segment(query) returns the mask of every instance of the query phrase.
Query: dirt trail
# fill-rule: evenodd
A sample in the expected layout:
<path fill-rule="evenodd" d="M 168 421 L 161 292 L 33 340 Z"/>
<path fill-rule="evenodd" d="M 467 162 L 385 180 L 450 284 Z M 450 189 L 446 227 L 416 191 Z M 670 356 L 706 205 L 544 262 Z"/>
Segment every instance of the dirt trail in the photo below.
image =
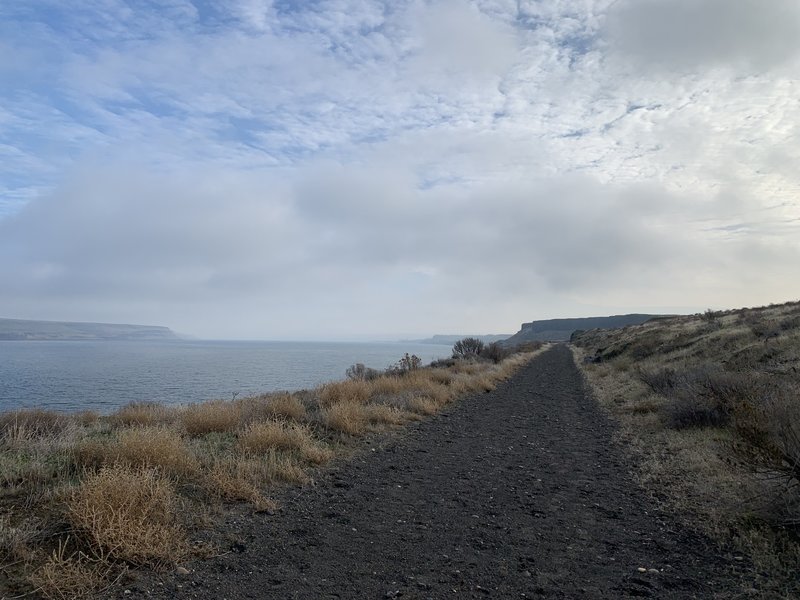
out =
<path fill-rule="evenodd" d="M 437 417 L 415 425 L 320 476 L 315 486 L 287 493 L 281 513 L 228 522 L 228 527 L 240 540 L 226 556 L 190 565 L 191 573 L 142 580 L 128 587 L 127 599 L 139 596 L 174 598 L 455 598 L 736 598 L 742 594 L 735 569 L 711 541 L 680 526 L 675 519 L 658 511 L 633 482 L 624 453 L 611 442 L 613 427 L 587 394 L 567 347 L 558 346 L 540 356 L 495 391 L 465 399 Z"/>

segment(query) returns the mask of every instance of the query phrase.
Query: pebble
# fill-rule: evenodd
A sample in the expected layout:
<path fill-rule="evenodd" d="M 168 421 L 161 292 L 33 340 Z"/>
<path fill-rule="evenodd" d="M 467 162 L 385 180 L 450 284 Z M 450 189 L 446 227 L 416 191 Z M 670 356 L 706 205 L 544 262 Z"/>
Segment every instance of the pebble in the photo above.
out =
<path fill-rule="evenodd" d="M 647 569 L 643 567 L 639 567 L 638 569 L 637 567 L 637 571 L 641 573 L 646 573 L 647 571 Z"/>
<path fill-rule="evenodd" d="M 190 574 L 190 571 L 184 567 L 180 566 L 175 569 L 175 573 L 178 575 L 186 575 Z"/>

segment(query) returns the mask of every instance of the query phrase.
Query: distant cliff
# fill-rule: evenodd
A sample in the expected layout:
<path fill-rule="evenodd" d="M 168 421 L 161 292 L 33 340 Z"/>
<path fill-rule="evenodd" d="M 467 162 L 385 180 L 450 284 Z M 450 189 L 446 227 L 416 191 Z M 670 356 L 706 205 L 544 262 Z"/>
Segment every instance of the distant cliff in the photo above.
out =
<path fill-rule="evenodd" d="M 641 324 L 651 319 L 662 317 L 664 315 L 636 314 L 628 314 L 603 317 L 572 318 L 541 320 L 523 323 L 519 332 L 505 340 L 502 344 L 511 346 L 530 341 L 568 341 L 573 333 L 578 330 L 603 329 L 610 329 Z"/>
<path fill-rule="evenodd" d="M 168 327 L 121 324 L 63 322 L 8 319 L 0 318 L 0 340 L 110 340 L 169 340 L 180 339 Z"/>

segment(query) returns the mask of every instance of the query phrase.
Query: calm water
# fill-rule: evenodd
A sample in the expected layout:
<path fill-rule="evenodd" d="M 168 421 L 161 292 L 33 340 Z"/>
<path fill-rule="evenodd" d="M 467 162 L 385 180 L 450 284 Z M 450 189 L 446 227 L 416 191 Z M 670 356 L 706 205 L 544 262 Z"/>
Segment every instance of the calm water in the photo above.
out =
<path fill-rule="evenodd" d="M 90 409 L 105 413 L 132 401 L 157 401 L 174 404 L 195 402 L 215 398 L 231 398 L 234 393 L 243 396 L 268 391 L 310 388 L 325 382 L 344 378 L 347 367 L 358 362 L 381 369 L 393 364 L 406 352 L 418 355 L 425 364 L 436 358 L 450 356 L 450 346 L 404 343 L 223 342 L 217 341 L 143 342 L 96 342 L 0 341 L 0 411 L 29 407 L 40 407 L 68 411 Z"/>

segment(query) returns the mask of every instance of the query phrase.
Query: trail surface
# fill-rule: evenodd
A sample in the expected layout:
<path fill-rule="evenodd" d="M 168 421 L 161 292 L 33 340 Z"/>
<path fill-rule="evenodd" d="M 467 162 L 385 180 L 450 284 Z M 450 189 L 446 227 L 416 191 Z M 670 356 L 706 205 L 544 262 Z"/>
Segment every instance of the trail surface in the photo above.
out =
<path fill-rule="evenodd" d="M 635 485 L 624 452 L 612 442 L 613 427 L 588 395 L 567 347 L 558 346 L 541 355 L 492 392 L 467 398 L 443 413 L 361 452 L 352 460 L 320 475 L 315 486 L 286 493 L 280 513 L 230 521 L 226 526 L 238 540 L 228 555 L 190 565 L 191 573 L 141 581 L 128 587 L 127 598 L 147 595 L 168 598 L 236 599 L 243 598 L 436 598 L 734 598 L 740 595 L 735 569 L 712 542 L 659 511 Z"/>

